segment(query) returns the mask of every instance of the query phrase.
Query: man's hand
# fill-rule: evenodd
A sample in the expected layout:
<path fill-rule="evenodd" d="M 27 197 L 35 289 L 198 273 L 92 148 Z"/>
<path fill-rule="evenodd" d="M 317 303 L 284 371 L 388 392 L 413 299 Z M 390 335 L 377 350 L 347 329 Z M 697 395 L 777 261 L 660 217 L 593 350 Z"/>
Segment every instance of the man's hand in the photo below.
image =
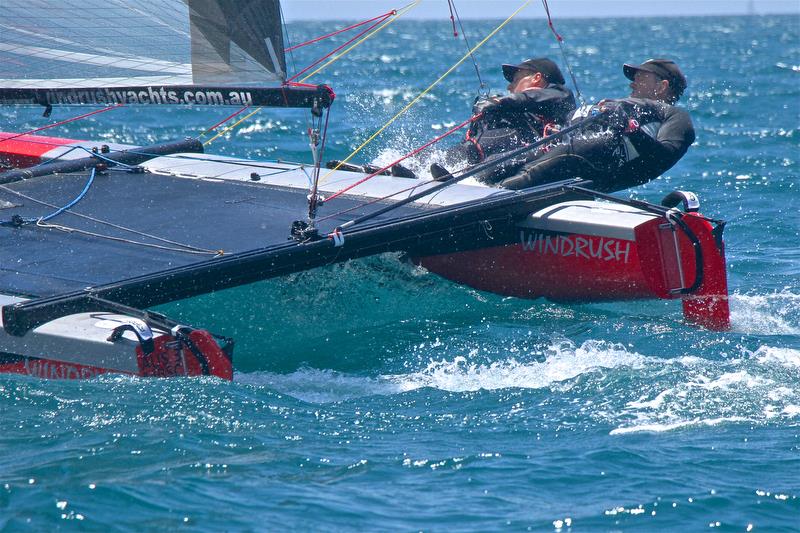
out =
<path fill-rule="evenodd" d="M 621 133 L 631 133 L 638 130 L 640 126 L 637 120 L 633 117 L 635 114 L 635 108 L 629 103 L 616 100 L 602 100 L 597 107 L 604 115 L 600 122 L 607 126 L 610 130 Z"/>
<path fill-rule="evenodd" d="M 628 121 L 628 122 L 627 126 L 624 131 L 626 133 L 632 133 L 639 130 L 640 126 L 639 122 L 635 119 L 631 118 Z"/>
<path fill-rule="evenodd" d="M 493 96 L 491 97 L 484 98 L 475 102 L 472 109 L 473 115 L 483 114 L 485 116 L 495 113 L 501 109 L 501 102 L 500 104 L 501 97 L 497 96 Z"/>

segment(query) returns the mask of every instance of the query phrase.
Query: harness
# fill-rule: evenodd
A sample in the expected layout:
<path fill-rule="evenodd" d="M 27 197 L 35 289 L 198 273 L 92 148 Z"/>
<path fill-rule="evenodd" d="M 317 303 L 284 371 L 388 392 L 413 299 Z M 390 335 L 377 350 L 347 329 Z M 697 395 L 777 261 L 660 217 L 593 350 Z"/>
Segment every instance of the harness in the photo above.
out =
<path fill-rule="evenodd" d="M 481 127 L 475 122 L 465 133 L 465 141 L 472 145 L 478 154 L 478 162 L 484 161 L 487 156 L 486 150 L 479 140 L 485 135 L 487 131 L 505 129 L 514 131 L 521 144 L 525 144 L 536 141 L 558 131 L 560 126 L 543 115 L 528 112 L 510 117 L 503 117 L 498 120 L 492 121 L 494 125 L 506 124 L 501 127 L 490 128 L 487 122 Z M 543 151 L 547 151 L 550 145 L 543 147 Z M 512 149 L 515 146 L 508 146 L 503 149 Z"/>

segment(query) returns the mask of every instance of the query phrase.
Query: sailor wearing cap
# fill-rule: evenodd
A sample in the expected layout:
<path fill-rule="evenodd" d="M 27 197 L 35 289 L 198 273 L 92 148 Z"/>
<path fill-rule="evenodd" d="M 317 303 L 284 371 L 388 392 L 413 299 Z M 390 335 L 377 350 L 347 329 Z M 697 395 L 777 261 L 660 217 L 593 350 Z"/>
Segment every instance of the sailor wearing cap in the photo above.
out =
<path fill-rule="evenodd" d="M 623 74 L 633 82 L 629 85 L 632 90 L 631 97 L 657 100 L 672 104 L 679 100 L 687 86 L 687 80 L 674 61 L 667 59 L 650 59 L 637 66 L 625 63 L 623 67 Z"/>
<path fill-rule="evenodd" d="M 644 183 L 659 176 L 673 166 L 686 152 L 695 139 L 695 133 L 691 119 L 685 110 L 674 105 L 682 95 L 687 86 L 686 78 L 674 61 L 667 59 L 650 59 L 639 65 L 627 64 L 623 65 L 623 73 L 630 81 L 631 95 L 627 98 L 601 101 L 595 108 L 603 112 L 599 119 L 587 127 L 593 131 L 575 135 L 553 147 L 545 154 L 532 158 L 514 175 L 499 182 L 500 187 L 519 189 L 563 179 L 581 177 L 593 180 L 593 187 L 602 191 L 616 191 Z M 579 110 L 572 119 L 573 123 L 586 117 L 588 113 Z"/>
<path fill-rule="evenodd" d="M 532 58 L 515 65 L 502 64 L 502 72 L 508 83 L 508 95 L 491 97 L 477 100 L 473 108 L 473 113 L 476 117 L 470 126 L 464 141 L 448 150 L 443 161 L 446 165 L 461 166 L 465 163 L 476 164 L 495 154 L 499 154 L 537 140 L 554 128 L 567 123 L 575 108 L 575 100 L 571 91 L 565 87 L 565 80 L 558 66 L 549 58 Z"/>
<path fill-rule="evenodd" d="M 551 60 L 547 58 L 538 58 L 534 59 L 528 59 L 517 65 L 503 64 L 502 67 L 503 75 L 510 83 L 507 89 L 512 93 L 518 93 L 523 91 L 530 87 L 544 88 L 551 84 L 565 85 L 565 81 L 561 72 L 557 65 Z"/>
<path fill-rule="evenodd" d="M 536 141 L 567 122 L 576 108 L 572 91 L 565 87 L 565 80 L 558 66 L 549 58 L 532 58 L 515 65 L 502 64 L 502 73 L 508 81 L 508 95 L 483 98 L 476 101 L 473 107 L 473 120 L 462 142 L 447 149 L 441 162 L 431 165 L 431 173 L 435 179 L 447 179 L 451 173 L 441 165 L 458 168 L 498 157 L 505 152 Z M 358 166 L 337 161 L 331 161 L 326 164 L 330 168 L 367 172 L 379 171 L 378 167 L 371 165 Z M 416 177 L 412 171 L 396 163 L 388 173 L 401 177 Z M 524 160 L 506 162 L 496 168 L 512 167 L 511 172 L 523 164 Z M 510 171 L 504 171 L 506 176 L 510 175 Z"/>

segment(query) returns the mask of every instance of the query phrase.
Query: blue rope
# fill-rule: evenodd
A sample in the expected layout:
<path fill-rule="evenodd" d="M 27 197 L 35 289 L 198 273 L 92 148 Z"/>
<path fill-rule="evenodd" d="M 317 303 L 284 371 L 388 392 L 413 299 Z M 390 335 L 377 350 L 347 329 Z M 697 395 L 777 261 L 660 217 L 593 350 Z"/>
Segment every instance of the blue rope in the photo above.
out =
<path fill-rule="evenodd" d="M 14 217 L 9 221 L 4 221 L 0 222 L 0 226 L 20 226 L 26 224 L 36 223 L 40 221 L 47 221 L 57 216 L 75 205 L 84 198 L 93 183 L 97 169 L 92 168 L 89 178 L 82 191 L 79 195 L 66 205 L 58 209 L 54 212 L 43 217 L 37 218 L 32 218 Z"/>
<path fill-rule="evenodd" d="M 66 205 L 60 208 L 51 214 L 41 218 L 42 221 L 47 221 L 51 219 L 74 206 L 76 204 L 84 197 L 93 183 L 95 176 L 96 172 L 96 168 L 92 168 L 89 178 L 83 190 L 76 198 Z"/>
<path fill-rule="evenodd" d="M 91 155 L 91 156 L 109 163 L 113 166 L 118 166 L 123 167 L 130 170 L 136 168 L 136 166 L 123 163 L 116 161 L 97 152 L 94 152 L 86 148 L 81 146 L 79 148 L 85 151 Z"/>

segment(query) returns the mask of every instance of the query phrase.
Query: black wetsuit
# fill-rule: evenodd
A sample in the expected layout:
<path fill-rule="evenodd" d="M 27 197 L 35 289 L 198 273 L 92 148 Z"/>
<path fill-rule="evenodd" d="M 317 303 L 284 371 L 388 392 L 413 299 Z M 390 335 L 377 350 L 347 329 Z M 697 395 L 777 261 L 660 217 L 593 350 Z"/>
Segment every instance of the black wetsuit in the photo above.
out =
<path fill-rule="evenodd" d="M 477 101 L 472 113 L 484 112 L 484 116 L 471 124 L 465 140 L 447 151 L 444 162 L 446 166 L 456 166 L 465 162 L 476 164 L 493 155 L 501 153 L 535 141 L 542 137 L 544 130 L 552 125 L 560 126 L 567 122 L 575 109 L 575 101 L 572 92 L 562 84 L 549 84 L 545 87 L 527 90 L 488 100 Z"/>
<path fill-rule="evenodd" d="M 659 176 L 674 165 L 686 152 L 695 139 L 694 127 L 688 113 L 683 109 L 655 100 L 627 98 L 610 101 L 616 108 L 604 122 L 591 131 L 575 135 L 563 143 L 554 146 L 547 152 L 525 163 L 516 174 L 501 181 L 488 177 L 487 181 L 499 182 L 499 186 L 511 189 L 521 189 L 545 183 L 576 177 L 581 177 L 593 180 L 593 188 L 608 192 L 620 190 L 647 182 Z M 623 132 L 631 119 L 639 123 L 639 128 L 631 132 Z"/>

